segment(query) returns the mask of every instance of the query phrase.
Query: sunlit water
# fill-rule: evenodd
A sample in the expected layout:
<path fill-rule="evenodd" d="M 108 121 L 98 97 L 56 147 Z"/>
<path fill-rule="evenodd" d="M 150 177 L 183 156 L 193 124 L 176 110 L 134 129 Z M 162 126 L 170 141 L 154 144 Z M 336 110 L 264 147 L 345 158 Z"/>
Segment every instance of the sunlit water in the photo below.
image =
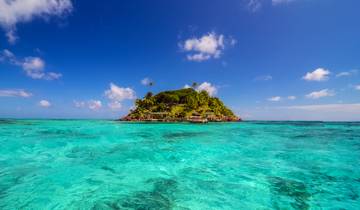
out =
<path fill-rule="evenodd" d="M 151 209 L 360 209 L 360 123 L 274 122 L 217 123 L 204 125 L 184 124 L 142 124 L 105 121 L 16 120 L 0 120 L 0 209 Z"/>

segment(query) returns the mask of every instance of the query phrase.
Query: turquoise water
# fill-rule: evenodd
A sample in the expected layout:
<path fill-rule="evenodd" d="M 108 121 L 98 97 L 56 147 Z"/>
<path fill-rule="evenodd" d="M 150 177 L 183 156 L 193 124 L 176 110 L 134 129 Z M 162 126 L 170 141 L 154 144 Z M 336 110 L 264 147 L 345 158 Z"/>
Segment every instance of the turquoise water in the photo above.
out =
<path fill-rule="evenodd" d="M 0 209 L 165 209 L 360 209 L 360 123 L 281 122 L 210 123 L 205 125 L 183 124 L 141 124 L 106 121 L 36 120 L 0 120 Z"/>

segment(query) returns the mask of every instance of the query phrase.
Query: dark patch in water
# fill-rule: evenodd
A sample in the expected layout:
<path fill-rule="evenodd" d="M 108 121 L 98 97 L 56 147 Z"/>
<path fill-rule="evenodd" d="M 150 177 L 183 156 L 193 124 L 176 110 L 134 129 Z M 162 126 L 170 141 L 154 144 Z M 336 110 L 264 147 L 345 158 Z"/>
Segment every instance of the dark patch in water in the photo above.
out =
<path fill-rule="evenodd" d="M 96 138 L 96 136 L 87 134 L 86 133 L 82 133 L 77 131 L 68 129 L 64 130 L 58 129 L 55 129 L 51 130 L 42 130 L 37 133 L 43 137 L 45 136 L 50 137 L 66 137 L 83 138 L 89 139 L 92 138 Z"/>
<path fill-rule="evenodd" d="M 254 121 L 249 123 L 252 123 L 250 124 L 265 125 L 284 125 L 301 126 L 324 126 L 325 123 L 321 121 Z"/>
<path fill-rule="evenodd" d="M 136 136 L 147 139 L 148 138 L 150 138 L 154 136 L 152 133 L 148 132 L 135 132 L 130 134 L 132 135 L 130 136 Z"/>
<path fill-rule="evenodd" d="M 92 160 L 101 155 L 99 151 L 93 148 L 89 147 L 73 147 L 70 151 L 69 150 L 65 156 L 68 158 L 70 158 L 78 160 Z"/>
<path fill-rule="evenodd" d="M 207 132 L 189 132 L 183 131 L 185 132 L 171 132 L 163 134 L 163 138 L 167 139 L 171 139 L 186 138 L 201 136 L 206 135 L 209 133 Z"/>
<path fill-rule="evenodd" d="M 0 119 L 0 126 L 2 124 L 6 124 L 4 125 L 9 124 L 16 124 L 16 120 L 10 120 L 4 119 Z"/>
<path fill-rule="evenodd" d="M 0 125 L 32 125 L 36 124 L 32 122 L 29 122 L 21 120 L 4 119 L 0 119 Z"/>
<path fill-rule="evenodd" d="M 271 190 L 272 194 L 275 198 L 273 202 L 273 207 L 280 210 L 282 205 L 277 202 L 277 200 L 282 200 L 278 197 L 284 196 L 292 199 L 294 201 L 289 204 L 295 209 L 309 209 L 308 201 L 311 195 L 310 194 L 307 190 L 306 185 L 302 182 L 297 181 L 288 179 L 286 179 L 279 177 L 271 177 L 269 178 L 269 182 L 271 185 Z"/>
<path fill-rule="evenodd" d="M 102 166 L 101 169 L 112 172 L 112 173 L 116 173 L 116 171 L 114 169 L 107 166 Z"/>
<path fill-rule="evenodd" d="M 122 199 L 117 200 L 113 202 L 99 202 L 94 205 L 92 209 L 94 210 L 107 209 L 111 209 L 115 210 L 124 209 L 149 210 L 169 210 L 173 208 L 175 198 L 174 194 L 177 188 L 177 183 L 175 180 L 171 179 L 157 178 L 159 179 L 151 179 L 145 182 L 148 183 L 153 183 L 153 191 L 140 191 L 126 197 Z"/>
<path fill-rule="evenodd" d="M 311 135 L 309 134 L 299 134 L 301 135 L 296 135 L 291 138 L 298 139 L 307 139 L 311 137 Z"/>

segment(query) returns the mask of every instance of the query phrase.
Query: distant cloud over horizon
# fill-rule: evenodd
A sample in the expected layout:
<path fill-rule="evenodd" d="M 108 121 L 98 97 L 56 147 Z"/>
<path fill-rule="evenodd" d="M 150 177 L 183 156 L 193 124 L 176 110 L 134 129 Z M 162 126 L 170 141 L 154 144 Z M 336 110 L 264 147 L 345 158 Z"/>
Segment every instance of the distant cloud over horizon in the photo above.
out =
<path fill-rule="evenodd" d="M 43 100 L 39 101 L 39 106 L 46 108 L 48 108 L 52 105 L 51 104 L 48 100 Z"/>
<path fill-rule="evenodd" d="M 275 96 L 268 98 L 268 101 L 275 102 L 281 101 L 282 99 L 282 97 L 278 96 Z"/>
<path fill-rule="evenodd" d="M 102 106 L 102 102 L 99 100 L 90 100 L 88 103 L 88 108 L 92 110 L 97 110 L 101 108 Z"/>

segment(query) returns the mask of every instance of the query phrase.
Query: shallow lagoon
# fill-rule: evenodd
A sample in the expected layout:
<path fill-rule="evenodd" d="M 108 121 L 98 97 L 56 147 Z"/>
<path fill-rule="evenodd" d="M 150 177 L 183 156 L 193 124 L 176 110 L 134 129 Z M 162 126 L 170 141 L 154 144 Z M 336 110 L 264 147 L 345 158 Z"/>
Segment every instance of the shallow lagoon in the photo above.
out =
<path fill-rule="evenodd" d="M 210 123 L 205 125 L 185 124 L 144 124 L 94 120 L 0 120 L 0 209 L 168 209 L 360 209 L 360 123 L 285 122 Z"/>

